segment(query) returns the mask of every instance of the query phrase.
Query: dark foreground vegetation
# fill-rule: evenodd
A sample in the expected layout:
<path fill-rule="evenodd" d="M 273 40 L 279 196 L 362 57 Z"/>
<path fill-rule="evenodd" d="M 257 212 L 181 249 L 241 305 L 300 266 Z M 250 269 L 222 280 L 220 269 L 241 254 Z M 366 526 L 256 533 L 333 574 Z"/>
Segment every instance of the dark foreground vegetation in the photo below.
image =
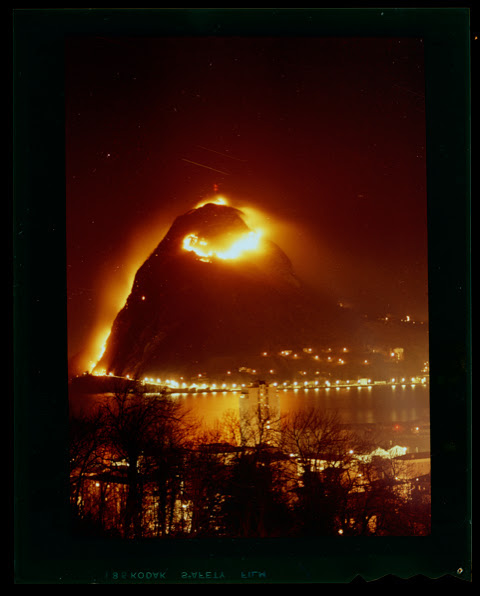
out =
<path fill-rule="evenodd" d="M 150 397 L 130 385 L 123 385 L 107 396 L 92 414 L 71 419 L 70 463 L 70 499 L 73 524 L 76 532 L 93 536 L 132 538 L 267 537 L 307 537 L 337 535 L 425 535 L 430 533 L 430 473 L 411 459 L 380 449 L 372 437 L 366 438 L 345 430 L 336 417 L 314 410 L 307 410 L 286 418 L 276 417 L 266 404 L 260 402 L 238 415 L 233 412 L 215 429 L 204 430 L 173 397 Z"/>

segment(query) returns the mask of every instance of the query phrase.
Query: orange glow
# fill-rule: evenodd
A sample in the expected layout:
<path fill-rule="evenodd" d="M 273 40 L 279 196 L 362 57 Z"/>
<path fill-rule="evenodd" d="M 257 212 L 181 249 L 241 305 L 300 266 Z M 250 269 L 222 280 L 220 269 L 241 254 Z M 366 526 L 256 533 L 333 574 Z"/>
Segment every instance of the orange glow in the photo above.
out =
<path fill-rule="evenodd" d="M 225 197 L 219 196 L 214 198 L 208 199 L 199 203 L 195 206 L 195 210 L 209 203 L 212 203 L 218 205 L 228 205 L 227 199 L 223 198 Z"/>
<path fill-rule="evenodd" d="M 158 243 L 159 230 L 166 227 L 160 222 L 156 222 L 156 227 L 152 224 L 150 229 L 137 230 L 136 238 L 126 242 L 125 251 L 118 256 L 118 266 L 99 270 L 100 299 L 92 332 L 87 342 L 83 361 L 80 365 L 82 370 L 88 370 L 100 375 L 100 371 L 95 368 L 103 355 L 108 337 L 114 320 L 119 311 L 123 308 L 131 291 L 136 272 Z"/>
<path fill-rule="evenodd" d="M 258 250 L 261 236 L 259 232 L 251 231 L 241 236 L 225 249 L 221 249 L 213 245 L 205 239 L 200 238 L 195 234 L 190 234 L 185 237 L 182 245 L 184 250 L 193 252 L 204 260 L 209 260 L 214 257 L 224 260 L 231 260 L 239 258 L 243 256 L 245 252 L 249 252 Z"/>
<path fill-rule="evenodd" d="M 98 275 L 99 299 L 91 333 L 87 340 L 81 359 L 77 366 L 79 372 L 87 370 L 100 374 L 97 365 L 104 353 L 106 341 L 116 316 L 124 306 L 132 288 L 136 272 L 156 247 L 159 241 L 167 232 L 171 225 L 171 221 L 177 214 L 175 209 L 168 212 L 163 211 L 156 214 L 152 214 L 144 224 L 135 228 L 123 244 L 123 250 L 116 255 L 115 262 L 111 262 L 99 268 Z M 199 203 L 196 209 L 208 203 L 235 207 L 242 213 L 244 221 L 251 230 L 256 230 L 244 235 L 229 246 L 206 243 L 206 239 L 185 240 L 189 250 L 197 253 L 200 260 L 208 261 L 215 257 L 219 259 L 237 259 L 245 256 L 248 252 L 260 249 L 260 239 L 275 231 L 275 226 L 268 214 L 234 201 L 214 194 L 212 197 Z M 209 254 L 211 256 L 200 256 L 200 253 Z"/>
<path fill-rule="evenodd" d="M 108 338 L 110 334 L 110 328 L 104 329 L 98 333 L 97 332 L 96 339 L 92 345 L 92 354 L 95 349 L 96 355 L 91 363 L 90 361 L 89 372 L 98 375 L 102 375 L 106 374 L 106 370 L 96 370 L 96 366 L 101 359 L 105 351 Z"/>
<path fill-rule="evenodd" d="M 214 196 L 198 203 L 195 207 L 195 210 L 209 203 L 220 205 L 230 206 L 240 211 L 242 215 L 242 218 L 249 228 L 258 230 L 259 229 L 265 230 L 266 226 L 268 227 L 268 233 L 275 232 L 275 225 L 279 223 L 278 220 L 275 224 L 271 218 L 271 214 L 261 210 L 256 207 L 252 207 L 246 204 L 243 201 L 233 200 L 222 195 L 220 196 Z M 285 230 L 292 225 L 290 223 L 281 227 L 277 234 L 273 235 L 277 237 L 277 242 L 285 236 Z"/>

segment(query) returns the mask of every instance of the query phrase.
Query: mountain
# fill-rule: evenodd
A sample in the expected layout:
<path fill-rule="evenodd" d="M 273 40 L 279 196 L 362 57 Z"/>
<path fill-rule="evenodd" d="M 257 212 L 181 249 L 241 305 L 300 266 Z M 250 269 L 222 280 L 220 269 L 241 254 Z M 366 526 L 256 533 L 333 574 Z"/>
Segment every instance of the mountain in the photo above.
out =
<path fill-rule="evenodd" d="M 335 308 L 325 300 L 313 297 L 295 274 L 289 259 L 276 244 L 259 236 L 245 224 L 242 212 L 229 206 L 209 203 L 176 218 L 167 234 L 137 272 L 130 295 L 114 321 L 104 354 L 96 368 L 122 376 L 159 376 L 173 374 L 219 373 L 229 368 L 235 369 L 252 362 L 257 362 L 262 353 L 301 349 L 313 342 L 327 341 L 331 334 Z"/>

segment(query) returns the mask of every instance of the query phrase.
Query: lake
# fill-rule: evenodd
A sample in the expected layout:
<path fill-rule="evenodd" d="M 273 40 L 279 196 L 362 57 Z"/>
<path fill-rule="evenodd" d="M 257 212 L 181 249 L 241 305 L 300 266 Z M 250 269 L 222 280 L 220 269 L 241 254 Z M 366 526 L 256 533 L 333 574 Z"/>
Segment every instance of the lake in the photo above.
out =
<path fill-rule="evenodd" d="M 304 409 L 313 407 L 331 414 L 336 413 L 343 424 L 356 428 L 372 428 L 378 430 L 387 444 L 394 444 L 399 441 L 411 451 L 430 451 L 430 418 L 429 389 L 427 385 L 383 386 L 379 385 L 368 387 L 352 387 L 287 390 L 278 390 L 280 415 L 288 415 Z M 213 426 L 223 415 L 232 410 L 238 415 L 241 397 L 239 393 L 226 392 L 174 394 L 192 413 L 196 417 L 202 420 L 205 426 Z"/>
<path fill-rule="evenodd" d="M 336 413 L 342 423 L 356 429 L 371 429 L 381 436 L 385 445 L 399 445 L 407 447 L 410 452 L 421 452 L 430 451 L 429 395 L 429 385 L 407 385 L 402 386 L 379 385 L 356 387 L 278 390 L 278 403 L 281 415 L 287 415 L 313 407 L 331 414 Z M 223 416 L 232 411 L 238 416 L 242 398 L 240 392 L 206 392 L 172 394 L 173 399 L 177 400 L 187 408 L 195 418 L 201 420 L 206 427 L 213 427 Z M 74 413 L 85 411 L 98 402 L 98 395 L 71 395 L 71 408 Z"/>

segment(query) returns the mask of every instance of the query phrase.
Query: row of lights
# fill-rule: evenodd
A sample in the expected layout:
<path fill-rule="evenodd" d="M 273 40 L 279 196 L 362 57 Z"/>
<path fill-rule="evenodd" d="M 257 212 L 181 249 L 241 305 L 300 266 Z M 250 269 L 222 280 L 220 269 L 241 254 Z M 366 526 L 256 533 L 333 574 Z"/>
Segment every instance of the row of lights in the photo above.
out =
<path fill-rule="evenodd" d="M 212 390 L 223 389 L 228 389 L 227 383 L 218 384 L 214 383 L 210 385 L 206 383 L 199 384 L 195 383 L 188 384 L 184 382 L 181 385 L 176 381 L 170 379 L 164 380 L 145 377 L 144 383 L 159 385 L 163 385 L 173 389 L 177 388 L 188 389 L 208 389 Z M 326 389 L 330 389 L 332 386 L 339 390 L 341 386 L 356 386 L 360 389 L 363 386 L 371 387 L 373 383 L 371 379 L 367 379 L 363 382 L 346 380 L 347 381 L 336 380 L 334 384 L 327 380 L 324 385 Z M 281 384 L 276 382 L 271 385 L 286 389 L 289 385 L 296 389 L 302 388 L 307 388 L 311 383 L 311 381 L 304 381 L 303 384 L 296 381 L 292 383 L 286 381 Z M 410 381 L 412 388 L 417 385 L 426 383 L 426 376 L 420 379 L 412 377 Z M 404 388 L 408 382 L 403 378 L 397 381 L 394 377 L 390 383 L 393 389 L 398 383 Z M 232 389 L 245 388 L 246 384 L 231 383 L 230 386 Z M 319 381 L 314 380 L 313 385 L 318 389 Z"/>
<path fill-rule="evenodd" d="M 143 378 L 143 383 L 150 384 L 165 385 L 174 388 L 180 388 L 180 383 L 172 379 L 167 379 L 162 382 L 161 378 L 148 377 Z M 419 381 L 419 377 L 411 377 L 410 381 L 412 385 L 419 384 L 417 383 L 425 384 L 427 379 L 423 376 Z M 390 383 L 393 387 L 397 384 L 404 384 L 408 381 L 404 377 L 398 380 L 394 378 L 391 379 Z M 343 381 L 338 380 L 334 381 L 336 385 L 343 384 L 351 384 L 350 380 Z M 97 372 L 96 375 L 101 376 L 107 376 L 106 372 Z M 361 384 L 372 384 L 372 379 L 366 379 L 366 383 Z M 326 387 L 330 387 L 331 385 L 330 381 L 325 382 Z M 187 383 L 183 382 L 182 384 L 182 388 L 188 387 Z M 209 387 L 216 389 L 217 388 L 217 384 L 213 384 Z M 225 389 L 228 385 L 224 383 L 220 386 Z M 189 387 L 197 387 L 197 383 L 193 383 Z M 285 381 L 282 386 L 288 386 L 289 382 Z M 296 386 L 299 384 L 296 380 L 292 386 Z M 310 381 L 304 381 L 304 385 L 308 385 Z M 234 383 L 231 387 L 236 387 L 240 385 Z M 306 370 L 301 372 L 303 375 L 307 374 Z M 198 378 L 202 378 L 203 374 L 198 374 Z M 127 380 L 131 378 L 130 375 L 126 375 Z M 108 376 L 114 376 L 111 371 Z M 201 387 L 207 387 L 206 382 Z M 278 383 L 273 383 L 273 386 L 278 386 Z M 315 386 L 320 382 L 314 381 Z M 269 373 L 274 373 L 272 368 Z M 226 373 L 231 375 L 231 370 Z M 251 373 L 257 373 L 254 369 Z M 240 386 L 245 387 L 245 383 Z M 319 374 L 318 370 L 315 374 Z M 184 380 L 182 376 L 180 380 Z"/>

